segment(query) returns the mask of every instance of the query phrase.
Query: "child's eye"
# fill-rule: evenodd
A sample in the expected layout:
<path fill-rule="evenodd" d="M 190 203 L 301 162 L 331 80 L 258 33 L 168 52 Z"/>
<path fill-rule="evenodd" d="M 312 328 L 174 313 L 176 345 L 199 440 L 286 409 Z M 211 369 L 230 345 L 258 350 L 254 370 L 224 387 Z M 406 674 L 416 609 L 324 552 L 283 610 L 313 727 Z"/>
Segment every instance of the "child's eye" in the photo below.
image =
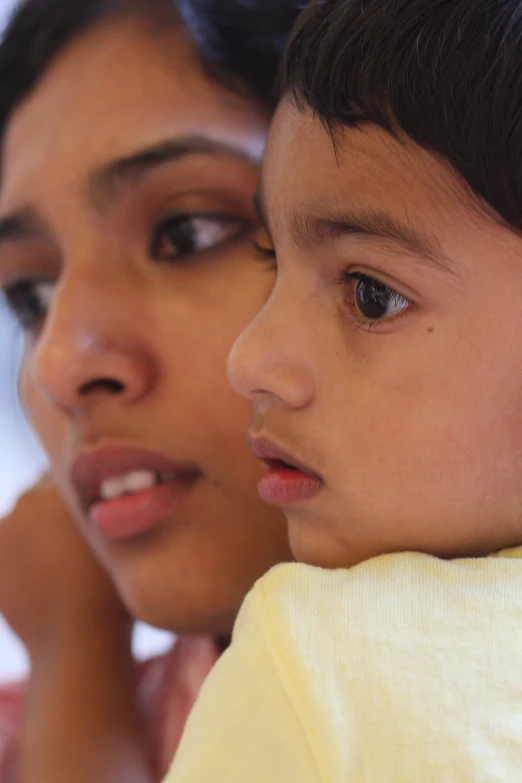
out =
<path fill-rule="evenodd" d="M 412 306 L 410 301 L 385 284 L 363 273 L 354 272 L 343 274 L 343 281 L 350 283 L 350 289 L 348 297 L 348 304 L 355 312 L 355 317 L 364 323 L 369 324 L 393 319 Z"/>
<path fill-rule="evenodd" d="M 37 329 L 44 321 L 50 308 L 56 285 L 52 281 L 38 280 L 28 280 L 17 282 L 5 288 L 4 296 L 10 310 L 25 331 Z"/>
<path fill-rule="evenodd" d="M 177 260 L 207 251 L 224 243 L 245 231 L 249 226 L 248 221 L 230 217 L 220 216 L 190 215 L 180 215 L 166 219 L 161 223 L 154 236 L 151 248 L 151 255 L 156 259 L 162 261 Z"/>

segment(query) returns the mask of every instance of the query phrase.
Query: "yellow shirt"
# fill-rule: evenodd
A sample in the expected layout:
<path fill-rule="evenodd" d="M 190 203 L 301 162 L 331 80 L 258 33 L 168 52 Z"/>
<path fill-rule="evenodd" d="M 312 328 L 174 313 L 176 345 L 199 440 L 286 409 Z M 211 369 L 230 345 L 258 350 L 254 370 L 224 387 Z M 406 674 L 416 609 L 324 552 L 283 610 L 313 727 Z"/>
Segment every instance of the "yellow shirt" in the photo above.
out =
<path fill-rule="evenodd" d="M 411 783 L 485 783 L 522 781 L 522 562 L 505 557 L 444 561 L 420 554 L 405 553 L 378 557 L 349 570 L 328 571 L 297 564 L 279 565 L 259 581 L 248 596 L 238 617 L 232 645 L 213 669 L 189 720 L 167 783 Z"/>

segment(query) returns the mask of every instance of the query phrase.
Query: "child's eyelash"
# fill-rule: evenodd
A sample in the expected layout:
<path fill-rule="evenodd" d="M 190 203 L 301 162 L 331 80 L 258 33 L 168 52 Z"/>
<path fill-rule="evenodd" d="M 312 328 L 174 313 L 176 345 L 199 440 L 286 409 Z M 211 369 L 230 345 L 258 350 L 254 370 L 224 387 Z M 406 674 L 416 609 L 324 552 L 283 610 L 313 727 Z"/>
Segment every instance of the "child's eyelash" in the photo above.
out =
<path fill-rule="evenodd" d="M 357 271 L 342 271 L 339 283 L 344 284 L 349 283 L 354 281 L 359 282 L 364 282 L 370 284 L 376 283 L 389 293 L 396 295 L 396 292 L 377 278 L 365 273 Z"/>
<path fill-rule="evenodd" d="M 349 287 L 348 293 L 344 296 L 346 311 L 358 330 L 363 329 L 368 332 L 380 325 L 388 324 L 412 308 L 412 303 L 397 291 L 377 278 L 360 271 L 342 271 L 339 282 L 344 290 Z"/>

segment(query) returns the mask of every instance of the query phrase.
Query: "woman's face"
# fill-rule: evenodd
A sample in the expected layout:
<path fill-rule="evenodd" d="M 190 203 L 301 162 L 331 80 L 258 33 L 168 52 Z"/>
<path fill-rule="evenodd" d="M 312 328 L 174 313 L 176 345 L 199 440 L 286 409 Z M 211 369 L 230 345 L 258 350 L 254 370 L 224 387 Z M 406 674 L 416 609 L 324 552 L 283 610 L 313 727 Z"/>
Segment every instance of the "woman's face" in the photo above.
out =
<path fill-rule="evenodd" d="M 12 116 L 5 136 L 0 204 L 0 282 L 27 335 L 20 385 L 23 404 L 48 454 L 56 480 L 71 503 L 82 530 L 111 575 L 130 610 L 141 619 L 179 631 L 227 633 L 246 591 L 270 566 L 288 557 L 285 523 L 279 512 L 262 505 L 255 488 L 262 471 L 244 443 L 252 407 L 229 388 L 225 372 L 226 355 L 236 336 L 262 306 L 273 285 L 273 270 L 249 250 L 254 218 L 251 202 L 265 141 L 267 117 L 242 100 L 220 89 L 203 75 L 194 51 L 179 30 L 152 35 L 142 21 L 118 20 L 95 27 L 63 52 Z"/>

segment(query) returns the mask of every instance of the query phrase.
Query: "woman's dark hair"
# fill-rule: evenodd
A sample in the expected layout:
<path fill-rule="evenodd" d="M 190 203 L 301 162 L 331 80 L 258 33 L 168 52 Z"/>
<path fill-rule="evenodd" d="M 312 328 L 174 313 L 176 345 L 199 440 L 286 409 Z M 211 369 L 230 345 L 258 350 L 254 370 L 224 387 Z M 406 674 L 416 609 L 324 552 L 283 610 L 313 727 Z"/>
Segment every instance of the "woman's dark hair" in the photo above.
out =
<path fill-rule="evenodd" d="M 177 0 L 176 4 L 204 63 L 209 67 L 209 73 L 215 74 L 217 69 L 223 84 L 232 88 L 243 85 L 251 97 L 273 109 L 278 95 L 275 88 L 279 66 L 289 34 L 306 0 Z"/>
<path fill-rule="evenodd" d="M 282 90 L 294 97 L 297 107 L 309 106 L 331 131 L 337 126 L 355 127 L 365 123 L 373 123 L 396 135 L 404 134 L 420 146 L 444 157 L 468 184 L 473 192 L 490 205 L 510 228 L 522 231 L 522 0 L 320 0 L 312 3 L 302 15 L 289 43 L 281 80 Z"/>
<path fill-rule="evenodd" d="M 112 16 L 135 12 L 145 18 L 168 14 L 170 21 L 185 25 L 208 75 L 225 88 L 244 95 L 269 108 L 273 108 L 275 80 L 285 41 L 298 14 L 299 0 L 24 0 L 13 12 L 0 45 L 0 138 L 13 110 L 35 87 L 39 79 L 60 51 L 90 27 Z"/>

